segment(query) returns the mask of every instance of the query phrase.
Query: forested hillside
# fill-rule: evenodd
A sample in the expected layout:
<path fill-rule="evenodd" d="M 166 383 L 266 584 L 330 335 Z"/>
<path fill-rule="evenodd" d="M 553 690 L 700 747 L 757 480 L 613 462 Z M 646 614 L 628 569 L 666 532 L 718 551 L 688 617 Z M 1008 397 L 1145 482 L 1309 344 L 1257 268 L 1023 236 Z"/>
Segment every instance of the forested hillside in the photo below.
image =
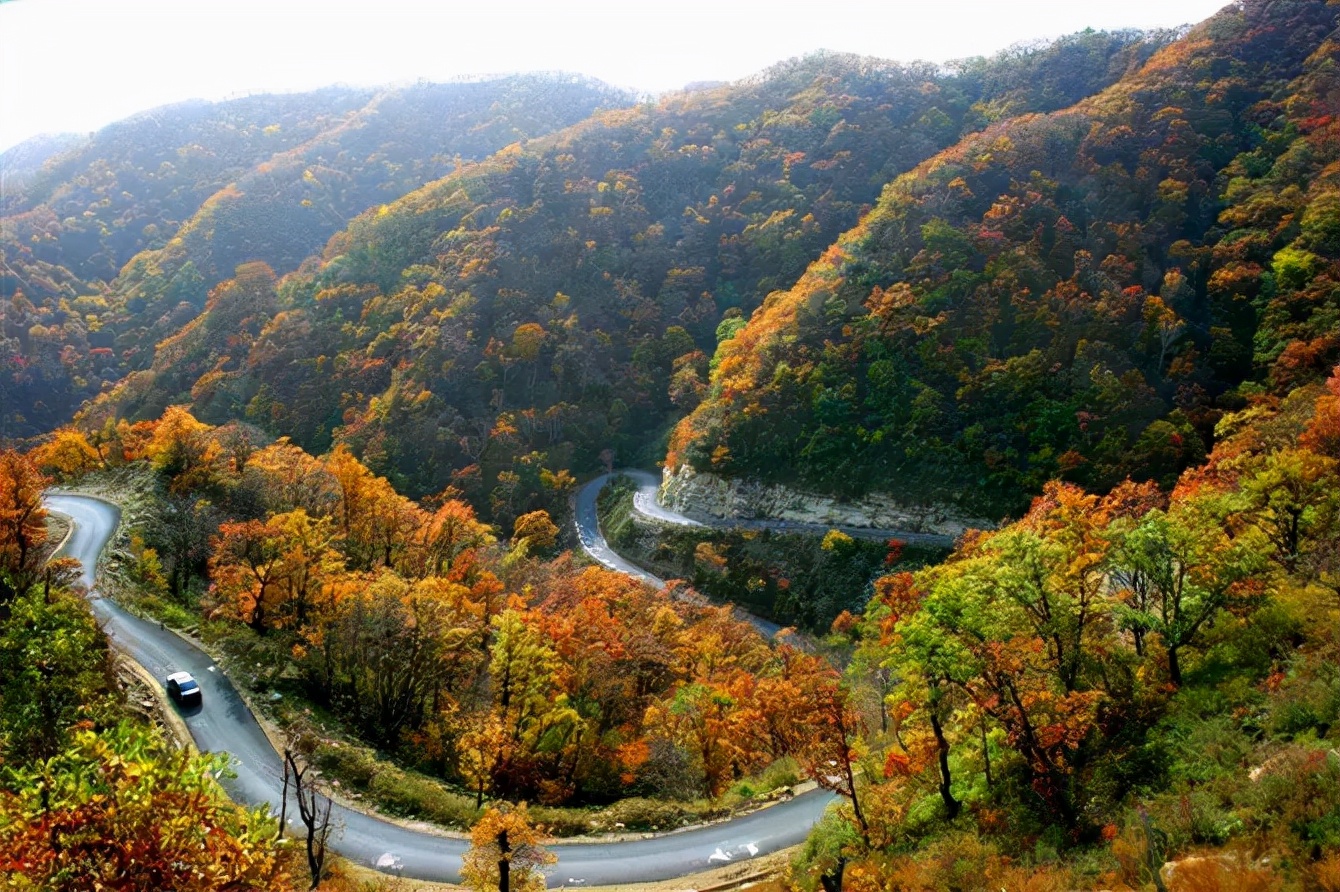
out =
<path fill-rule="evenodd" d="M 261 266 L 214 290 L 206 315 L 161 344 L 151 370 L 133 376 L 87 418 L 93 427 L 113 413 L 146 418 L 182 401 L 211 423 L 242 416 L 319 452 L 334 442 L 347 443 L 373 467 L 414 493 L 433 492 L 452 481 L 500 521 L 541 504 L 565 471 L 592 468 L 601 452 L 632 460 L 701 396 L 718 335 L 731 330 L 773 289 L 787 285 L 875 199 L 881 184 L 1003 113 L 1063 106 L 1138 66 L 1166 38 L 1088 33 L 1029 51 L 963 64 L 949 71 L 826 54 L 786 63 L 748 82 L 671 96 L 654 104 L 605 113 L 550 138 L 511 148 L 357 219 L 327 245 L 322 266 L 279 283 Z"/>
<path fill-rule="evenodd" d="M 153 344 L 178 330 L 180 323 L 157 321 L 183 299 L 199 311 L 210 288 L 231 276 L 239 263 L 261 260 L 280 274 L 293 270 L 357 215 L 441 177 L 468 160 L 486 157 L 504 146 L 557 130 L 584 118 L 601 106 L 623 106 L 631 96 L 581 77 L 557 76 L 519 76 L 478 83 L 422 84 L 378 93 L 349 117 L 303 145 L 269 158 L 211 196 L 165 245 L 139 253 L 122 271 L 114 284 L 117 302 L 109 318 L 132 369 L 149 365 Z"/>
<path fill-rule="evenodd" d="M 1102 496 L 1063 482 L 1051 482 L 1019 521 L 999 531 L 968 536 L 944 564 L 881 578 L 862 618 L 843 618 L 834 629 L 853 649 L 846 680 L 853 702 L 871 704 L 851 748 L 868 780 L 812 836 L 793 873 L 800 888 L 835 890 L 1164 890 L 1168 892 L 1330 892 L 1340 887 L 1340 783 L 1337 613 L 1340 575 L 1340 373 L 1297 389 L 1282 398 L 1260 394 L 1247 409 L 1223 417 L 1209 462 L 1185 473 L 1172 490 L 1126 482 Z"/>
<path fill-rule="evenodd" d="M 134 716 L 108 645 L 51 546 L 41 495 L 56 483 L 116 499 L 124 511 L 99 592 L 196 636 L 307 766 L 359 806 L 493 836 L 505 811 L 530 844 L 530 817 L 555 834 L 665 829 L 817 783 L 838 797 L 774 883 L 790 892 L 1340 892 L 1340 0 L 1244 0 L 1183 34 L 1092 33 L 942 68 L 825 54 L 787 62 L 749 80 L 616 108 L 600 86 L 550 79 L 241 100 L 247 122 L 203 105 L 121 124 L 35 169 L 40 142 L 12 156 L 22 186 L 4 200 L 3 434 L 44 433 L 0 454 L 0 876 L 39 888 L 110 887 L 113 867 L 144 888 L 283 888 L 295 870 L 268 817 L 229 807 L 210 780 L 219 764 L 173 752 Z M 661 457 L 673 468 L 851 498 L 870 493 L 1000 521 L 933 553 L 782 520 L 732 530 L 683 525 L 652 535 L 632 530 L 633 488 L 605 491 L 603 536 L 657 573 L 690 575 L 702 592 L 806 624 L 770 639 L 678 579 L 657 589 L 564 550 L 578 474 Z M 51 423 L 101 389 L 68 427 Z"/>
<path fill-rule="evenodd" d="M 0 153 L 0 171 L 3 175 L 3 192 L 5 196 L 23 189 L 41 172 L 47 161 L 73 150 L 84 142 L 86 137 L 71 133 L 45 134 L 32 137 Z M 6 200 L 0 195 L 0 203 Z"/>
<path fill-rule="evenodd" d="M 720 795 L 740 777 L 784 757 L 810 759 L 817 732 L 805 709 L 834 695 L 838 676 L 824 660 L 785 643 L 774 647 L 726 606 L 714 606 L 690 592 L 661 591 L 605 568 L 578 566 L 556 547 L 558 529 L 545 511 L 528 512 L 503 531 L 488 525 L 451 489 L 418 503 L 406 498 L 342 447 L 316 458 L 283 439 L 271 443 L 248 425 L 208 426 L 176 406 L 158 420 L 117 424 L 91 441 L 70 428 L 26 456 L 0 451 L 0 461 L 23 468 L 28 500 L 52 480 L 39 480 L 39 469 L 67 482 L 97 471 L 121 483 L 120 498 L 147 506 L 129 514 L 128 544 L 111 559 L 137 608 L 194 628 L 241 668 L 256 666 L 252 684 L 330 715 L 331 732 L 295 713 L 290 717 L 322 751 L 309 758 L 337 763 L 357 757 L 325 742 L 337 728 L 452 786 L 435 794 L 454 803 L 456 822 L 473 821 L 484 798 L 538 801 L 546 805 L 606 803 L 631 796 L 680 799 Z M 21 595 L 34 587 L 41 559 L 23 564 L 0 526 L 0 586 L 13 579 Z M 392 806 L 417 817 L 427 805 L 403 799 Z M 584 833 L 590 812 L 571 818 Z M 9 604 L 8 590 L 0 587 L 0 612 Z"/>
<path fill-rule="evenodd" d="M 4 154 L 6 188 L 0 199 L 0 289 L 6 301 L 0 356 L 1 429 L 9 436 L 32 436 L 68 419 L 80 402 L 152 358 L 152 346 L 198 314 L 210 289 L 246 260 L 263 259 L 282 273 L 294 269 L 357 213 L 440 177 L 466 159 L 484 157 L 510 143 L 575 123 L 602 106 L 625 104 L 628 96 L 593 82 L 569 77 L 521 76 L 477 83 L 425 84 L 379 91 L 338 88 L 284 96 L 260 96 L 220 103 L 191 103 L 154 110 L 111 126 L 33 170 L 44 143 Z"/>
<path fill-rule="evenodd" d="M 967 139 L 890 184 L 873 212 L 814 263 L 794 288 L 771 295 L 746 326 L 723 343 L 716 356 L 708 399 L 676 431 L 668 463 L 849 495 L 875 490 L 995 515 L 1018 514 L 1049 479 L 1057 477 L 1104 491 L 1128 476 L 1168 484 L 1206 453 L 1222 413 L 1262 390 L 1277 393 L 1324 376 L 1340 354 L 1340 172 L 1340 66 L 1336 4 L 1297 0 L 1230 7 L 1105 91 L 1062 112 L 1014 117 Z"/>

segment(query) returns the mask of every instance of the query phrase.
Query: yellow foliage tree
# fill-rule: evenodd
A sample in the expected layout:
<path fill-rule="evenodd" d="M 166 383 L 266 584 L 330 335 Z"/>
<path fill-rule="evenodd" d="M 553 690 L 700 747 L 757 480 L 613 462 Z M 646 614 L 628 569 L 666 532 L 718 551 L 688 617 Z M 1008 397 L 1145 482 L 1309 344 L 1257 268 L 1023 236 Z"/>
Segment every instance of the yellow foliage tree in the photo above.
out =
<path fill-rule="evenodd" d="M 177 492 L 196 491 L 207 487 L 212 481 L 221 453 L 220 447 L 209 435 L 212 427 L 199 421 L 183 406 L 170 406 L 156 424 L 145 451 L 155 468 L 172 478 L 172 489 Z"/>
<path fill-rule="evenodd" d="M 82 432 L 66 426 L 54 432 L 49 440 L 33 450 L 29 455 L 41 470 L 63 480 L 73 478 L 102 466 L 102 459 Z"/>
<path fill-rule="evenodd" d="M 352 567 L 356 569 L 370 569 L 378 566 L 399 567 L 412 533 L 424 525 L 427 519 L 425 513 L 414 503 L 397 493 L 388 480 L 372 473 L 344 445 L 339 445 L 325 460 L 325 468 L 338 482 L 339 502 L 337 514 L 345 541 L 346 554 Z"/>
<path fill-rule="evenodd" d="M 552 521 L 547 511 L 542 509 L 519 516 L 514 525 L 513 541 L 517 544 L 524 542 L 531 551 L 552 548 L 556 543 L 559 529 Z"/>
<path fill-rule="evenodd" d="M 513 808 L 490 808 L 476 825 L 471 834 L 472 847 L 463 858 L 462 873 L 465 884 L 476 892 L 538 892 L 545 888 L 545 877 L 540 868 L 556 862 L 557 858 L 541 846 L 542 836 L 530 819 L 526 805 Z"/>
<path fill-rule="evenodd" d="M 276 443 L 254 452 L 246 459 L 243 472 L 247 479 L 254 482 L 265 504 L 271 511 L 280 512 L 300 508 L 315 516 L 329 515 L 334 511 L 339 500 L 338 485 L 335 479 L 318 460 L 290 442 L 287 437 L 281 437 Z"/>

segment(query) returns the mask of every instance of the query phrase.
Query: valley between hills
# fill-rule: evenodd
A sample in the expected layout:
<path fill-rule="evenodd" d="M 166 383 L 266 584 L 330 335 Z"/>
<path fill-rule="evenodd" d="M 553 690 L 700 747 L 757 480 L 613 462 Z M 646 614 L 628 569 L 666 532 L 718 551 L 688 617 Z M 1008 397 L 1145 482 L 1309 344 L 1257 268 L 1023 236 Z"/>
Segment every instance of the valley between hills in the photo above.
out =
<path fill-rule="evenodd" d="M 1181 30 L 1084 32 L 938 66 L 817 52 L 740 79 L 646 98 L 576 75 L 522 75 L 382 88 L 345 87 L 165 106 L 80 137 L 37 138 L 0 154 L 0 885 L 20 890 L 412 890 L 425 880 L 498 891 L 654 882 L 770 857 L 712 882 L 765 883 L 768 890 L 1076 890 L 1334 892 L 1340 884 L 1340 5 L 1326 0 L 1244 0 Z M 199 681 L 199 706 L 161 687 L 174 671 Z"/>

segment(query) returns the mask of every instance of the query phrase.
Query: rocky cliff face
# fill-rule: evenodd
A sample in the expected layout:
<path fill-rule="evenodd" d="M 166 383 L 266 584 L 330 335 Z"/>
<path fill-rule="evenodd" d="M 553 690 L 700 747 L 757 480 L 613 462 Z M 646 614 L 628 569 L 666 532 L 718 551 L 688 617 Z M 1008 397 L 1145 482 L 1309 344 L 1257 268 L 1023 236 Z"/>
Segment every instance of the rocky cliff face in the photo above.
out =
<path fill-rule="evenodd" d="M 660 497 L 662 504 L 687 516 L 700 518 L 763 519 L 802 523 L 825 524 L 834 527 L 854 527 L 938 534 L 957 537 L 969 528 L 994 529 L 995 523 L 987 519 L 968 517 L 945 505 L 908 505 L 882 494 L 872 493 L 858 500 L 845 500 L 777 485 L 700 473 L 687 466 L 664 470 Z"/>

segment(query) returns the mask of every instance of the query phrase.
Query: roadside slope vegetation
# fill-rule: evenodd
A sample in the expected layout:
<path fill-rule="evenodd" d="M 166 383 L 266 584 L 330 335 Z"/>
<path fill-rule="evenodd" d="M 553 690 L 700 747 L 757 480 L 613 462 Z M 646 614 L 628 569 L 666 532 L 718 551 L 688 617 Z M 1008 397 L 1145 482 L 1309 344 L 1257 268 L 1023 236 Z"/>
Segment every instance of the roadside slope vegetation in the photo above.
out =
<path fill-rule="evenodd" d="M 915 890 L 1159 889 L 1171 892 L 1340 889 L 1340 677 L 1338 671 L 1340 604 L 1340 367 L 1329 379 L 1297 388 L 1283 398 L 1264 394 L 1218 423 L 1219 442 L 1206 463 L 1186 472 L 1169 493 L 1152 483 L 1124 483 L 1102 497 L 1065 482 L 1050 482 L 1021 519 L 996 532 L 969 535 L 943 564 L 883 577 L 861 619 L 843 618 L 834 631 L 853 648 L 846 681 L 856 700 L 880 705 L 864 733 L 866 786 L 813 834 L 793 876 L 802 889 Z"/>

